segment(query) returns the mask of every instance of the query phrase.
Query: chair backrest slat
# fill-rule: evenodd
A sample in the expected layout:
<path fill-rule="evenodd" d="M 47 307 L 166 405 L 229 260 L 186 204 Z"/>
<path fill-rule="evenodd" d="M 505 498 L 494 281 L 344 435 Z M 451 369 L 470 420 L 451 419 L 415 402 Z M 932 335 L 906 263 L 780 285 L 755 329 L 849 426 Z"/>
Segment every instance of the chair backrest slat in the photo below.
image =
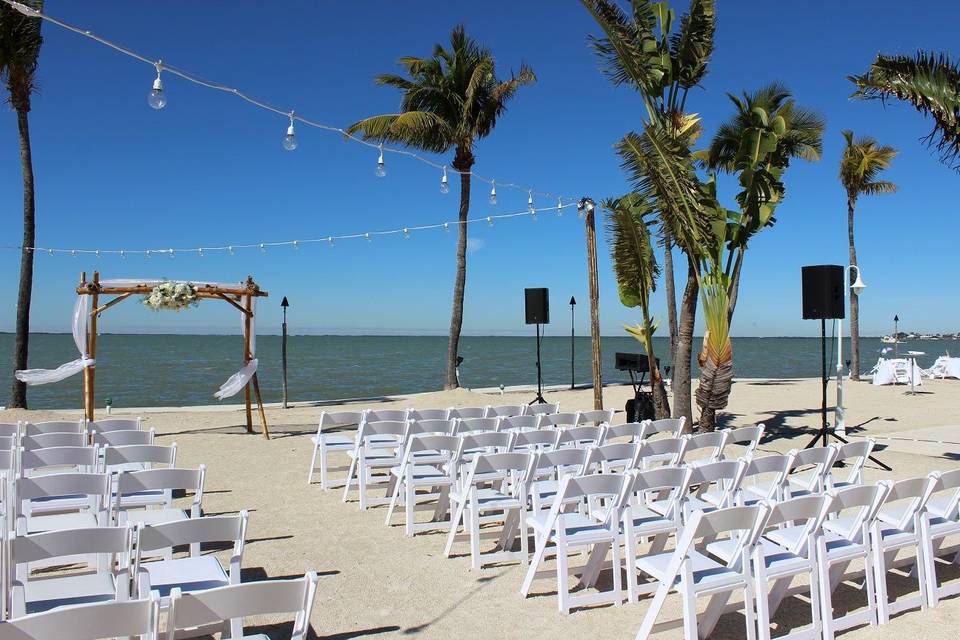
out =
<path fill-rule="evenodd" d="M 148 640 L 153 640 L 157 637 L 159 613 L 159 599 L 156 594 L 140 600 L 115 601 L 72 606 L 24 616 L 19 618 L 0 622 L 0 640 L 50 640 L 56 638 L 70 638 L 74 640 L 97 640 L 105 638 L 140 636 Z"/>

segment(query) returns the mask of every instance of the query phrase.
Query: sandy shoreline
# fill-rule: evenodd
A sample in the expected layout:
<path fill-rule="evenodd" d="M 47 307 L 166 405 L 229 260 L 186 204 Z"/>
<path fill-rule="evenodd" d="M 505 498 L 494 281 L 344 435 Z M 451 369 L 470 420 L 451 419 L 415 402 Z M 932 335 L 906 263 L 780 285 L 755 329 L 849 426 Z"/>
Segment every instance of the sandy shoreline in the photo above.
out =
<path fill-rule="evenodd" d="M 245 507 L 251 511 L 248 547 L 244 559 L 245 579 L 294 575 L 312 568 L 323 575 L 312 622 L 318 636 L 341 639 L 363 637 L 479 638 L 483 637 L 529 638 L 586 637 L 632 638 L 639 627 L 647 604 L 594 608 L 564 616 L 557 611 L 553 586 L 544 580 L 526 601 L 518 593 L 522 572 L 517 562 L 470 572 L 464 548 L 452 559 L 442 557 L 443 535 L 430 532 L 406 539 L 400 526 L 385 527 L 382 507 L 360 513 L 355 502 L 341 503 L 339 491 L 325 492 L 306 483 L 313 434 L 321 406 L 267 407 L 273 440 L 244 434 L 242 406 L 220 407 L 113 410 L 113 416 L 142 415 L 161 443 L 178 442 L 181 466 L 208 465 L 205 513 L 231 512 Z M 960 380 L 925 381 L 917 396 L 905 395 L 903 387 L 873 387 L 866 383 L 850 383 L 846 389 L 847 423 L 851 438 L 873 436 L 884 449 L 877 455 L 895 469 L 889 474 L 870 464 L 866 470 L 867 479 L 904 478 L 960 466 Z M 784 451 L 805 445 L 819 421 L 819 380 L 737 380 L 722 422 L 736 427 L 764 421 L 770 437 L 760 446 L 764 452 Z M 930 612 L 911 611 L 898 616 L 885 627 L 854 629 L 843 638 L 954 637 L 949 625 L 960 622 L 960 598 L 952 598 Z M 528 391 L 487 394 L 460 390 L 391 397 L 322 407 L 331 410 L 341 407 L 441 407 L 525 402 L 530 400 Z M 547 400 L 560 402 L 563 410 L 592 409 L 592 390 L 548 390 Z M 82 414 L 79 409 L 62 411 L 0 411 L 0 421 L 37 420 Z M 725 615 L 714 637 L 743 637 L 742 616 Z M 632 392 L 626 385 L 604 388 L 604 405 L 621 409 Z M 671 595 L 660 621 L 679 620 L 679 599 Z M 784 608 L 782 620 L 806 619 L 805 604 Z M 674 626 L 655 637 L 676 638 L 683 634 Z M 858 604 L 860 594 L 851 588 L 840 596 Z M 836 392 L 830 387 L 828 401 L 831 407 Z"/>

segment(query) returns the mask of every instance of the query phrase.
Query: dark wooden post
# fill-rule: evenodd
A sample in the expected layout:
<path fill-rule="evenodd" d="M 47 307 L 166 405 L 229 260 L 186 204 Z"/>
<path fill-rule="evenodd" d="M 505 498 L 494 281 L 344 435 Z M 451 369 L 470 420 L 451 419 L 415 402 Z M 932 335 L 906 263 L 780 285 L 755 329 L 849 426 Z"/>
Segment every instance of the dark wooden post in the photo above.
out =
<path fill-rule="evenodd" d="M 289 305 L 288 299 L 285 295 L 282 300 L 281 305 L 283 311 L 282 334 L 282 401 L 281 405 L 283 409 L 287 409 L 288 390 L 287 383 L 287 339 L 288 335 L 287 330 L 287 309 Z"/>
<path fill-rule="evenodd" d="M 594 409 L 603 409 L 602 390 L 602 368 L 599 317 L 599 295 L 596 242 L 595 204 L 591 198 L 583 198 L 578 206 L 585 218 L 590 306 L 592 349 L 592 372 L 594 392 Z"/>

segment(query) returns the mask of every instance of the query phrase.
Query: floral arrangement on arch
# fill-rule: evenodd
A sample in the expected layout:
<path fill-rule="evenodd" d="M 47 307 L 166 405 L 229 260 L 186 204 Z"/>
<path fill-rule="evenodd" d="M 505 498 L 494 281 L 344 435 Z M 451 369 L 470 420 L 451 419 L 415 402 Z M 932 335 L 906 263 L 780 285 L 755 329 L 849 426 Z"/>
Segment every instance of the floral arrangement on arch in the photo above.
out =
<path fill-rule="evenodd" d="M 154 311 L 165 310 L 179 311 L 198 304 L 199 300 L 197 287 L 189 283 L 178 283 L 167 281 L 158 284 L 152 289 L 151 293 L 143 298 L 142 303 Z"/>

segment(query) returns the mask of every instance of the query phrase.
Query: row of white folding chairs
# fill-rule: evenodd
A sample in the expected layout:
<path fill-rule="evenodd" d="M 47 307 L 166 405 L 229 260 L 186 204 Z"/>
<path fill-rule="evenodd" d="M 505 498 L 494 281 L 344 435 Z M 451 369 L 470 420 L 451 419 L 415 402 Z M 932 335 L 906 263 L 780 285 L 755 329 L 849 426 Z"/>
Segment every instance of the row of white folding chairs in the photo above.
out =
<path fill-rule="evenodd" d="M 89 421 L 84 420 L 60 421 L 40 421 L 36 422 L 20 421 L 14 423 L 0 422 L 0 436 L 32 436 L 51 433 L 105 433 L 114 431 L 141 430 L 143 426 L 143 420 L 140 416 L 135 418 L 118 418 Z"/>
<path fill-rule="evenodd" d="M 329 454 L 354 452 L 363 438 L 363 426 L 370 422 L 406 422 L 431 423 L 431 428 L 437 432 L 456 434 L 469 431 L 531 430 L 547 427 L 568 428 L 590 425 L 601 426 L 609 424 L 613 417 L 613 410 L 581 412 L 570 414 L 540 414 L 517 416 L 428 418 L 431 410 L 378 411 L 322 413 L 316 435 L 312 438 L 313 448 L 307 484 L 311 484 L 318 458 L 320 463 L 321 488 L 326 489 L 343 485 L 348 479 L 330 480 L 331 472 L 347 471 L 348 467 L 329 468 Z M 331 428 L 351 427 L 356 424 L 356 430 L 353 436 L 337 433 L 328 433 Z M 668 423 L 670 430 L 676 431 L 676 421 L 657 421 Z M 661 427 L 668 428 L 666 424 Z"/>
<path fill-rule="evenodd" d="M 348 451 L 356 441 L 341 434 L 330 434 L 329 430 L 356 426 L 357 432 L 364 421 L 449 420 L 474 420 L 539 416 L 547 419 L 547 424 L 563 424 L 569 426 L 592 423 L 597 424 L 610 423 L 613 418 L 613 410 L 584 411 L 560 415 L 558 402 L 533 405 L 510 405 L 437 409 L 373 410 L 330 412 L 322 411 L 316 434 L 312 439 L 313 448 L 307 484 L 312 483 L 318 456 L 321 464 L 321 487 L 341 486 L 339 482 L 330 484 L 328 477 L 327 457 L 329 453 Z"/>
<path fill-rule="evenodd" d="M 156 593 L 142 599 L 78 605 L 43 613 L 39 613 L 0 623 L 0 640 L 60 640 L 68 637 L 74 640 L 97 640 L 104 638 L 136 636 L 144 640 L 175 640 L 205 632 L 225 631 L 231 620 L 264 615 L 295 614 L 290 640 L 307 640 L 310 617 L 316 596 L 318 578 L 315 572 L 308 572 L 302 578 L 251 582 L 185 593 L 178 589 L 173 590 L 168 615 L 161 635 L 160 614 L 160 599 Z M 241 635 L 246 638 L 259 637 L 245 635 L 241 626 Z"/>
<path fill-rule="evenodd" d="M 246 510 L 234 515 L 204 516 L 177 521 L 149 524 L 128 522 L 117 526 L 85 527 L 35 532 L 4 539 L 4 557 L 9 559 L 5 575 L 9 585 L 9 611 L 12 618 L 51 610 L 74 604 L 95 602 L 110 599 L 121 601 L 158 592 L 161 608 L 169 607 L 173 590 L 196 591 L 240 583 L 248 516 Z M 30 571 L 37 566 L 66 565 L 76 562 L 76 558 L 85 559 L 85 573 L 65 575 L 61 573 L 35 578 Z M 230 561 L 224 564 L 214 555 L 199 553 L 202 543 L 231 543 Z M 173 559 L 171 553 L 172 547 L 184 545 L 190 548 L 189 556 Z"/>

